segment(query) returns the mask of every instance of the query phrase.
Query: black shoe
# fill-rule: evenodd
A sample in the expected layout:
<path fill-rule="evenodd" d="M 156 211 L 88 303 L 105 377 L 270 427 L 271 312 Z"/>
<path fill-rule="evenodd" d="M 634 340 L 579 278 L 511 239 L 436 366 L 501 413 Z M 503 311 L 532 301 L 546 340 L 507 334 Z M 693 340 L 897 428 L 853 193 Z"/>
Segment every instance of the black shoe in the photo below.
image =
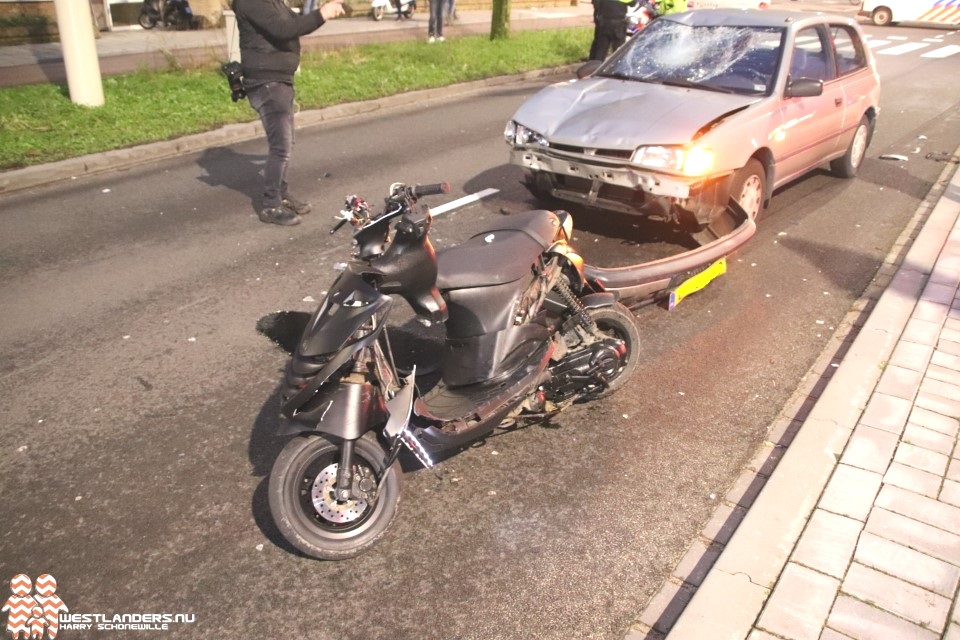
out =
<path fill-rule="evenodd" d="M 284 226 L 292 226 L 300 223 L 300 217 L 293 211 L 283 206 L 265 208 L 259 212 L 258 216 L 261 222 L 276 224 Z"/>
<path fill-rule="evenodd" d="M 305 215 L 311 212 L 312 208 L 310 204 L 306 202 L 299 201 L 288 195 L 282 199 L 282 206 L 300 216 Z"/>

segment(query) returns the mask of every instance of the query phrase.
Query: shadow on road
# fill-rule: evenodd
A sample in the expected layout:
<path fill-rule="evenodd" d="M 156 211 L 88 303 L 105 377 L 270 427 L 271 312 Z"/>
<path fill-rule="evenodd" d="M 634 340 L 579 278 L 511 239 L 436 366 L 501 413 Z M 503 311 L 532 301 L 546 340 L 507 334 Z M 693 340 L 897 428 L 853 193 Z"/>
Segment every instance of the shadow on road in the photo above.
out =
<path fill-rule="evenodd" d="M 205 183 L 215 187 L 222 186 L 238 192 L 248 197 L 254 209 L 258 209 L 261 197 L 260 186 L 262 182 L 260 173 L 267 157 L 260 155 L 249 155 L 241 154 L 228 147 L 213 147 L 205 150 L 200 156 L 197 163 L 206 173 L 198 179 Z"/>

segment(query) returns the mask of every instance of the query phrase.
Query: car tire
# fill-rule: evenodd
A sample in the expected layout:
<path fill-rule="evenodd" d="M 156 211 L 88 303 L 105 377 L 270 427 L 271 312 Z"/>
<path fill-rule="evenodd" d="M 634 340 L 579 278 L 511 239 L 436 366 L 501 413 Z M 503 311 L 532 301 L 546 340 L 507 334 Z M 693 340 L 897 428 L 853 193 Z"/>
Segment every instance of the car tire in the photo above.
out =
<path fill-rule="evenodd" d="M 848 179 L 855 178 L 866 154 L 866 149 L 871 139 L 871 124 L 867 117 L 863 116 L 855 131 L 854 135 L 847 150 L 843 156 L 830 162 L 831 171 L 835 176 Z"/>
<path fill-rule="evenodd" d="M 757 159 L 751 158 L 743 168 L 736 173 L 731 184 L 730 197 L 739 203 L 751 219 L 757 220 L 760 216 L 763 209 L 766 196 L 766 174 L 763 166 Z"/>
<path fill-rule="evenodd" d="M 871 19 L 876 26 L 886 26 L 892 23 L 892 11 L 887 7 L 878 7 L 871 13 Z"/>

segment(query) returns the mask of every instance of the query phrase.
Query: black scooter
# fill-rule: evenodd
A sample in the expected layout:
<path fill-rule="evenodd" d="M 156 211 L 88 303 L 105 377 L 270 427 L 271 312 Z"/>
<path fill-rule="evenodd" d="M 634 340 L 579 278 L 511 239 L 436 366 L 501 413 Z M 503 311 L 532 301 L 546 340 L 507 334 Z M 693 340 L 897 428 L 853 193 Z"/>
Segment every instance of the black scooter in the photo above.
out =
<path fill-rule="evenodd" d="M 142 4 L 138 22 L 145 29 L 151 29 L 159 24 L 166 28 L 185 29 L 193 29 L 196 25 L 194 16 L 188 0 L 147 0 Z"/>
<path fill-rule="evenodd" d="M 307 325 L 286 370 L 282 390 L 283 434 L 295 435 L 274 462 L 269 481 L 269 506 L 282 535 L 301 552 L 320 559 L 346 559 L 366 551 L 382 538 L 396 514 L 401 482 L 399 455 L 405 447 L 427 468 L 438 459 L 492 433 L 497 427 L 545 419 L 574 402 L 603 397 L 623 386 L 635 369 L 639 337 L 631 312 L 597 282 L 585 278 L 583 260 L 569 244 L 574 225 L 569 212 L 538 210 L 506 217 L 496 226 L 437 254 L 428 237 L 432 219 L 428 209 L 414 210 L 419 197 L 447 192 L 448 185 L 409 186 L 392 184 L 383 213 L 374 214 L 363 198 L 349 197 L 336 229 L 349 222 L 354 228 L 355 253 Z M 446 325 L 437 385 L 426 391 L 415 370 L 401 378 L 385 327 L 393 304 L 392 294 L 405 299 L 419 316 Z"/>

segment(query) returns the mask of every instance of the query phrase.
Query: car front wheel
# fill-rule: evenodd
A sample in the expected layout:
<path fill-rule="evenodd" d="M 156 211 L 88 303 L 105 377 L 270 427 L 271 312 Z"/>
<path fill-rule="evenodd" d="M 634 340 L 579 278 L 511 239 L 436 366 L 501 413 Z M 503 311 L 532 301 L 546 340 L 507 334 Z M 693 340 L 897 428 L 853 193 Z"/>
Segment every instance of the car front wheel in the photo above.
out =
<path fill-rule="evenodd" d="M 865 156 L 870 137 L 870 123 L 867 117 L 863 116 L 855 131 L 854 135 L 846 152 L 843 157 L 833 160 L 830 164 L 832 173 L 841 178 L 855 178 Z"/>
<path fill-rule="evenodd" d="M 871 16 L 873 23 L 878 26 L 886 26 L 892 23 L 892 13 L 890 9 L 886 7 L 879 7 L 874 10 Z"/>
<path fill-rule="evenodd" d="M 765 197 L 765 191 L 766 177 L 763 165 L 757 159 L 751 159 L 735 176 L 731 185 L 730 197 L 738 202 L 751 219 L 757 220 L 762 210 Z"/>

